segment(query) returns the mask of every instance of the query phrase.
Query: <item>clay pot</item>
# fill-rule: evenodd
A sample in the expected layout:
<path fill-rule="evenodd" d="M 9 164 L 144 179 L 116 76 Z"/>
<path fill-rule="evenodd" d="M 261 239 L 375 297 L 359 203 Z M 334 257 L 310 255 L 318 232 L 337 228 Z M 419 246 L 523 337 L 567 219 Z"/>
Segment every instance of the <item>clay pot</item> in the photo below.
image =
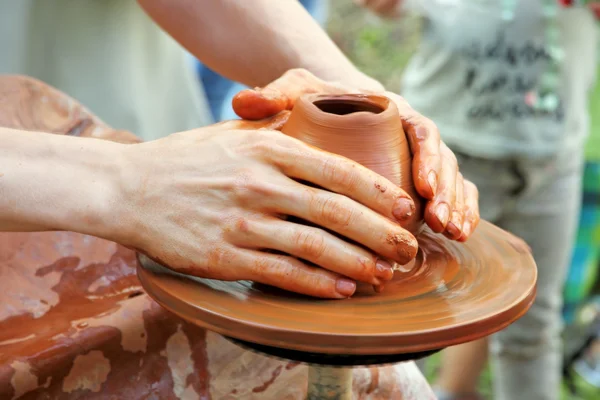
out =
<path fill-rule="evenodd" d="M 326 151 L 344 156 L 361 164 L 383 176 L 399 186 L 408 193 L 415 202 L 416 210 L 415 214 L 401 225 L 416 235 L 423 227 L 423 200 L 417 193 L 413 183 L 411 162 L 412 156 L 396 105 L 386 97 L 374 95 L 312 95 L 304 96 L 298 99 L 287 122 L 282 128 L 282 132 Z"/>

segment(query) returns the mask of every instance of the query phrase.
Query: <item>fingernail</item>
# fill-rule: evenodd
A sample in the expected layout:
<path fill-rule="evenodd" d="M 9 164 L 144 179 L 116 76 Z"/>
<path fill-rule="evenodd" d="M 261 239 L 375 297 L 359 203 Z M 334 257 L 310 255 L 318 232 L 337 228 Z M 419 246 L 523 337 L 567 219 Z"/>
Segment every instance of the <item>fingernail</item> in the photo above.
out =
<path fill-rule="evenodd" d="M 376 277 L 387 281 L 388 280 L 392 279 L 393 275 L 393 270 L 391 264 L 386 261 L 379 259 L 376 263 Z"/>
<path fill-rule="evenodd" d="M 405 221 L 413 215 L 415 208 L 414 202 L 410 198 L 401 197 L 396 200 L 392 213 L 396 220 L 401 221 Z"/>
<path fill-rule="evenodd" d="M 437 188 L 437 175 L 435 171 L 430 171 L 430 172 L 428 175 L 428 182 L 429 184 L 433 195 L 435 196 Z"/>
<path fill-rule="evenodd" d="M 374 285 L 373 288 L 376 293 L 381 293 L 383 290 L 385 286 L 382 284 L 378 285 Z"/>
<path fill-rule="evenodd" d="M 346 279 L 342 278 L 337 280 L 336 285 L 336 289 L 337 293 L 345 297 L 349 297 L 353 295 L 356 289 L 356 283 L 353 281 Z"/>
<path fill-rule="evenodd" d="M 471 226 L 470 222 L 466 221 L 463 225 L 462 229 L 463 235 L 464 236 L 468 238 L 470 236 L 471 232 Z"/>
<path fill-rule="evenodd" d="M 442 203 L 437 206 L 435 214 L 439 221 L 442 226 L 447 226 L 450 212 L 449 209 L 448 205 L 444 203 Z"/>
<path fill-rule="evenodd" d="M 452 215 L 451 219 L 448 223 L 446 229 L 451 236 L 455 239 L 461 236 L 462 230 L 462 220 L 460 214 L 457 212 L 453 212 Z"/>

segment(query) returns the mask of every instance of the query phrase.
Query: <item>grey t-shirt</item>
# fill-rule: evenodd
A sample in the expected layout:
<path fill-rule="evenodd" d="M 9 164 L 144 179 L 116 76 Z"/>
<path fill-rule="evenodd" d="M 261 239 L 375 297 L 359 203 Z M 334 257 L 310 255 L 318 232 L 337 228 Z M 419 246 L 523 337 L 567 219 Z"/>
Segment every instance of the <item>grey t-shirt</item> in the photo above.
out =
<path fill-rule="evenodd" d="M 0 0 L 0 74 L 23 74 L 37 78 L 72 96 L 114 128 L 129 130 L 145 140 L 152 140 L 175 132 L 192 129 L 212 122 L 203 92 L 186 58 L 186 51 L 155 24 L 133 0 Z"/>
<path fill-rule="evenodd" d="M 503 1 L 443 0 L 440 7 L 428 7 L 424 14 L 424 27 L 422 43 L 406 69 L 403 82 L 403 94 L 411 105 L 436 123 L 445 142 L 454 149 L 471 155 L 489 158 L 525 157 L 530 158 L 547 157 L 563 152 L 581 150 L 588 132 L 588 94 L 595 81 L 598 41 L 598 31 L 593 14 L 584 8 L 561 9 L 558 15 L 561 46 L 565 53 L 559 88 L 560 107 L 546 113 L 537 111 L 526 102 L 526 93 L 534 88 L 549 62 L 545 20 L 543 14 L 543 0 L 519 0 L 512 19 L 502 20 L 499 5 Z"/>

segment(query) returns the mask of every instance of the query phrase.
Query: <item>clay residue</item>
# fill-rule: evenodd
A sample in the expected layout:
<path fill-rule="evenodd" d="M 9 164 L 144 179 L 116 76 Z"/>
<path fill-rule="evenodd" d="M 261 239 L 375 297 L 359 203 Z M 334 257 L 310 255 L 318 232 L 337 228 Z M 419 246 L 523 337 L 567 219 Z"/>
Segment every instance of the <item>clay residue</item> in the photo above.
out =
<path fill-rule="evenodd" d="M 69 393 L 79 390 L 89 390 L 93 392 L 100 392 L 102 385 L 106 381 L 111 369 L 110 360 L 104 356 L 101 351 L 94 350 L 84 355 L 80 355 L 75 358 L 70 372 L 63 382 L 63 391 Z"/>
<path fill-rule="evenodd" d="M 104 287 L 110 285 L 111 281 L 105 276 L 103 276 L 92 282 L 88 288 L 89 293 L 90 292 L 94 292 L 98 290 L 99 288 Z"/>
<path fill-rule="evenodd" d="M 194 364 L 191 356 L 192 352 L 188 338 L 182 330 L 181 325 L 179 325 L 176 333 L 171 336 L 166 343 L 165 354 L 167 358 L 173 381 L 173 390 L 177 398 L 189 400 L 200 399 L 199 395 L 195 391 L 192 385 L 187 385 L 188 376 L 194 373 Z"/>
<path fill-rule="evenodd" d="M 7 284 L 2 286 L 2 307 L 0 307 L 0 321 L 22 314 L 31 314 L 35 318 L 40 318 L 59 302 L 59 293 L 53 289 L 60 281 L 65 269 L 58 269 L 39 274 L 39 270 L 60 260 L 72 258 L 76 264 L 67 266 L 72 270 L 84 269 L 98 263 L 108 263 L 113 255 L 117 250 L 117 244 L 107 241 L 82 235 L 78 235 L 68 232 L 46 232 L 42 233 L 0 233 L 0 275 Z"/>
<path fill-rule="evenodd" d="M 381 193 L 385 193 L 387 189 L 385 187 L 378 183 L 375 183 L 375 188 L 379 190 Z"/>
<path fill-rule="evenodd" d="M 416 239 L 398 234 L 393 234 L 389 233 L 386 237 L 386 242 L 389 244 L 394 246 L 399 256 L 403 258 L 408 261 L 412 259 L 416 256 L 416 251 L 414 251 L 418 245 Z"/>
<path fill-rule="evenodd" d="M 14 361 L 11 365 L 15 372 L 11 379 L 11 384 L 13 388 L 14 392 L 13 399 L 16 399 L 25 394 L 38 388 L 38 377 L 31 371 L 31 367 L 29 363 L 18 361 Z"/>
<path fill-rule="evenodd" d="M 429 384 L 413 362 L 406 362 L 391 366 L 368 368 L 354 368 L 353 373 L 353 388 L 356 400 L 386 400 L 391 399 L 414 400 L 435 400 L 436 398 Z"/>
<path fill-rule="evenodd" d="M 252 389 L 252 392 L 256 393 L 260 393 L 266 391 L 280 374 L 283 368 L 283 365 L 278 365 L 273 371 L 270 378 L 261 385 L 256 387 Z"/>
<path fill-rule="evenodd" d="M 231 398 L 231 393 L 235 393 L 235 399 L 260 400 L 265 399 L 300 400 L 306 398 L 307 373 L 307 365 L 299 365 L 271 358 L 252 352 L 243 349 L 214 333 L 207 332 L 207 341 L 208 367 L 211 378 L 210 395 L 212 399 Z"/>
<path fill-rule="evenodd" d="M 117 303 L 117 309 L 113 311 L 96 318 L 88 318 L 81 320 L 73 320 L 70 325 L 80 330 L 74 337 L 78 336 L 82 329 L 86 329 L 92 327 L 110 326 L 120 330 L 121 334 L 121 343 L 123 350 L 133 352 L 145 352 L 147 347 L 147 333 L 145 327 L 143 313 L 151 308 L 152 300 L 147 296 L 138 296 L 123 300 Z"/>

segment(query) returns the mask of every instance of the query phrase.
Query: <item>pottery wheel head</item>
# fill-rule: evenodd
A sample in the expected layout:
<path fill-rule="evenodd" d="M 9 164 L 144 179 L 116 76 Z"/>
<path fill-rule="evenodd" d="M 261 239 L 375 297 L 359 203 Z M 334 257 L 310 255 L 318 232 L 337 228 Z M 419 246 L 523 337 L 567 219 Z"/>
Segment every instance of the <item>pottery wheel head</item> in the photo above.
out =
<path fill-rule="evenodd" d="M 245 281 L 225 282 L 190 277 L 176 274 L 142 256 L 138 274 L 145 289 L 158 303 L 179 316 L 206 329 L 243 341 L 285 349 L 328 354 L 380 355 L 425 352 L 474 340 L 491 334 L 511 324 L 528 310 L 535 296 L 536 266 L 527 249 L 517 244 L 514 236 L 483 220 L 473 236 L 464 244 L 451 241 L 425 230 L 419 237 L 420 251 L 411 267 L 396 275 L 381 294 L 375 294 L 369 285 L 360 286 L 355 296 L 345 300 L 323 300 L 301 296 Z"/>

